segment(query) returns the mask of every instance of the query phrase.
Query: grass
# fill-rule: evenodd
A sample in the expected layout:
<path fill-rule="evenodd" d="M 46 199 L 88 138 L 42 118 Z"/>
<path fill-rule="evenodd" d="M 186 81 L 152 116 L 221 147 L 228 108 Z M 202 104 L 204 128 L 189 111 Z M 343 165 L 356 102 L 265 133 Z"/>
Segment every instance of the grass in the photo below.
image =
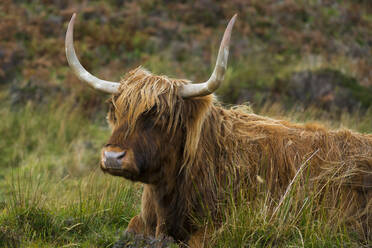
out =
<path fill-rule="evenodd" d="M 357 234 L 350 230 L 342 220 L 337 218 L 341 213 L 337 212 L 333 214 L 325 210 L 326 206 L 327 197 L 320 199 L 319 192 L 321 192 L 320 185 L 311 188 L 307 187 L 308 179 L 306 176 L 307 161 L 305 161 L 300 168 L 288 187 L 285 193 L 280 200 L 275 200 L 265 193 L 265 185 L 262 186 L 257 193 L 256 199 L 248 204 L 244 192 L 238 201 L 230 202 L 225 210 L 224 223 L 212 237 L 215 243 L 215 247 L 260 247 L 360 247 L 369 245 L 358 241 Z M 309 159 L 317 153 L 315 151 Z M 258 180 L 257 183 L 265 184 Z"/>
<path fill-rule="evenodd" d="M 140 200 L 140 186 L 131 184 L 121 179 L 104 175 L 98 168 L 99 150 L 109 132 L 107 129 L 91 123 L 80 114 L 81 108 L 74 109 L 72 104 L 68 102 L 61 105 L 55 105 L 35 108 L 30 105 L 23 109 L 12 110 L 3 106 L 0 113 L 7 118 L 0 124 L 2 136 L 0 147 L 1 154 L 0 173 L 0 247 L 54 247 L 64 245 L 74 247 L 109 247 L 115 242 L 118 235 L 126 226 L 131 217 L 137 213 Z"/>
<path fill-rule="evenodd" d="M 141 185 L 103 174 L 98 168 L 99 151 L 109 134 L 108 128 L 99 121 L 93 121 L 81 114 L 83 110 L 68 100 L 61 104 L 54 104 L 38 107 L 29 104 L 24 108 L 10 108 L 5 103 L 0 110 L 1 115 L 6 117 L 0 124 L 1 139 L 0 144 L 0 247 L 111 247 L 125 228 L 131 218 L 139 212 Z M 279 206 L 265 194 L 264 182 L 257 200 L 248 204 L 243 198 L 226 208 L 223 224 L 213 235 L 214 244 L 218 247 L 345 247 L 356 247 L 362 245 L 354 234 L 341 223 L 336 223 L 326 214 L 314 215 L 314 210 L 319 203 L 315 198 L 316 192 L 308 191 L 305 197 L 299 197 L 295 194 L 299 181 L 295 180 Z M 304 122 L 313 119 L 317 119 L 334 128 L 347 126 L 361 132 L 372 132 L 371 122 L 372 116 L 371 110 L 362 116 L 345 114 L 336 121 L 328 118 L 326 113 L 316 109 L 309 109 L 305 111 L 284 111 L 279 104 L 261 107 L 257 112 L 273 116 L 284 116 L 288 119 Z M 278 209 L 275 213 L 269 210 L 275 207 Z"/>

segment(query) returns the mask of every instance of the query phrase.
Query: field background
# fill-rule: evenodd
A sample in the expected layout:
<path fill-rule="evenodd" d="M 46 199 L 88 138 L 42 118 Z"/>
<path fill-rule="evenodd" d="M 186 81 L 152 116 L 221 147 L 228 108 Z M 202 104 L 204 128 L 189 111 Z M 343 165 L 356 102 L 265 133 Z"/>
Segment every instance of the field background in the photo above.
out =
<path fill-rule="evenodd" d="M 139 212 L 141 185 L 103 174 L 98 167 L 99 151 L 110 134 L 105 118 L 107 107 L 104 103 L 108 96 L 94 91 L 79 81 L 67 66 L 64 49 L 64 37 L 68 22 L 74 12 L 78 13 L 75 29 L 75 47 L 81 62 L 87 69 L 100 78 L 117 81 L 129 70 L 141 65 L 156 73 L 178 78 L 185 78 L 198 82 L 208 78 L 213 68 L 223 30 L 233 14 L 238 13 L 238 18 L 233 31 L 228 70 L 223 84 L 216 94 L 226 106 L 234 104 L 249 104 L 256 113 L 273 117 L 301 122 L 316 121 L 332 128 L 347 128 L 366 133 L 372 133 L 372 2 L 368 0 L 236 0 L 222 1 L 202 0 L 164 1 L 152 0 L 127 1 L 119 0 L 97 1 L 41 0 L 32 1 L 2 0 L 0 6 L 0 247 L 112 247 L 132 217 Z M 265 195 L 252 204 L 238 203 L 226 210 L 225 223 L 213 236 L 216 247 L 367 247 L 372 244 L 362 240 L 342 223 L 327 218 L 326 214 L 314 218 L 310 201 L 303 202 L 291 196 L 280 209 L 279 215 L 271 217 Z M 289 211 L 296 204 L 298 211 Z"/>

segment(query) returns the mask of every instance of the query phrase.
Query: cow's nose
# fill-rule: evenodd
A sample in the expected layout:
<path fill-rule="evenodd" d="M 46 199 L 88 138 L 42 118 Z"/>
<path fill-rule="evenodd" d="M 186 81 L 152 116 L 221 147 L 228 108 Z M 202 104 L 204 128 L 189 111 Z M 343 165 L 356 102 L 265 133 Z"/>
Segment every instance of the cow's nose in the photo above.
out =
<path fill-rule="evenodd" d="M 115 169 L 120 169 L 121 167 L 122 158 L 124 157 L 126 153 L 125 151 L 121 152 L 108 151 L 104 151 L 103 156 L 103 162 L 106 168 Z"/>

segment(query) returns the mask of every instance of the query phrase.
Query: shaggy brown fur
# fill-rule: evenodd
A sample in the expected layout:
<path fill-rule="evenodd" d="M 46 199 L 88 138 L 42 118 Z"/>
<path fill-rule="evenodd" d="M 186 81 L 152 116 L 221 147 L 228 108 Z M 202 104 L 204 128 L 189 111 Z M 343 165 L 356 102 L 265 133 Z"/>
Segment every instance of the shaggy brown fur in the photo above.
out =
<path fill-rule="evenodd" d="M 197 232 L 197 225 L 192 221 L 194 217 L 204 218 L 207 214 L 218 222 L 219 210 L 218 204 L 227 200 L 232 192 L 245 191 L 254 192 L 257 184 L 257 175 L 263 178 L 268 189 L 273 198 L 280 198 L 300 167 L 307 159 L 306 168 L 310 184 L 324 190 L 320 192 L 331 209 L 337 209 L 367 236 L 371 237 L 372 217 L 372 135 L 356 133 L 349 130 L 332 131 L 315 124 L 301 125 L 260 116 L 251 113 L 242 106 L 226 109 L 212 95 L 184 100 L 178 93 L 179 87 L 189 81 L 171 79 L 164 76 L 155 76 L 140 67 L 126 74 L 121 83 L 121 93 L 112 97 L 108 118 L 114 130 L 108 145 L 133 150 L 135 163 L 141 173 L 134 175 L 121 175 L 132 180 L 144 182 L 141 213 L 130 221 L 128 231 L 159 237 L 170 236 L 179 241 L 187 241 L 192 233 Z"/>

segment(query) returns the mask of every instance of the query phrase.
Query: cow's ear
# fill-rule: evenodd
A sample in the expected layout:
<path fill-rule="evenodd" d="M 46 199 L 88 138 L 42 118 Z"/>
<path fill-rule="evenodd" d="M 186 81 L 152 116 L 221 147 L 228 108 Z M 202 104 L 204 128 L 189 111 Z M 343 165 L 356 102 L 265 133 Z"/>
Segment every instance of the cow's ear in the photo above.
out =
<path fill-rule="evenodd" d="M 115 112 L 115 108 L 111 100 L 107 101 L 108 103 L 108 112 L 106 118 L 107 121 L 111 128 L 113 128 L 113 127 L 117 121 L 116 115 Z"/>

